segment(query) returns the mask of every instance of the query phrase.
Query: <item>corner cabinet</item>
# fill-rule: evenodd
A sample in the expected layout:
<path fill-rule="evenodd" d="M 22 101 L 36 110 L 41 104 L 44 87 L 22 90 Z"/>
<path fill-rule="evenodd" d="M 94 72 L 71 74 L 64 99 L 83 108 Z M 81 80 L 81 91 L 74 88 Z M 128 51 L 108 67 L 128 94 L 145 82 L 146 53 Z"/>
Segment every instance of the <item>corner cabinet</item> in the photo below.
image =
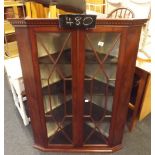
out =
<path fill-rule="evenodd" d="M 118 20 L 107 19 L 101 20 L 97 20 L 95 29 L 65 29 L 59 28 L 58 20 L 42 19 L 25 19 L 27 20 L 16 19 L 10 20 L 15 27 L 24 79 L 26 93 L 28 100 L 28 105 L 34 137 L 34 147 L 44 151 L 61 151 L 84 152 L 112 152 L 122 148 L 122 141 L 124 128 L 126 121 L 128 106 L 133 78 L 138 47 L 142 25 L 147 21 L 146 19 Z"/>

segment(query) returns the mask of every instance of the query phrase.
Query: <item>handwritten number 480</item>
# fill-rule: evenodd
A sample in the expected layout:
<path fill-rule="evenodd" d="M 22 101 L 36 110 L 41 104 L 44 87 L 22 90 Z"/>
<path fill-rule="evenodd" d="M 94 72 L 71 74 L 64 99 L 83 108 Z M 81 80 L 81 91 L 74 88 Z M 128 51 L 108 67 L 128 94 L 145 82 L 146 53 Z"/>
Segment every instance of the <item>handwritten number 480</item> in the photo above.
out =
<path fill-rule="evenodd" d="M 82 19 L 82 17 L 75 17 L 75 25 L 78 26 L 82 24 L 82 25 L 87 26 L 91 25 L 93 22 L 93 21 L 92 17 L 86 17 Z M 66 24 L 70 25 L 70 26 L 74 25 L 73 19 L 69 17 L 66 17 Z"/>

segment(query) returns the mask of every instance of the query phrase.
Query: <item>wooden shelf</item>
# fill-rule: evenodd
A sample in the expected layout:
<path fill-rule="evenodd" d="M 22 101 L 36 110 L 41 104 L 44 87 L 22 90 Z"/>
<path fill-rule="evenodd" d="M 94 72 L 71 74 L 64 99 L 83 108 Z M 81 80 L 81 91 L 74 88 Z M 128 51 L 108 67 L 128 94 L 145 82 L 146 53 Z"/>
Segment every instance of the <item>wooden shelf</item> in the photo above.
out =
<path fill-rule="evenodd" d="M 85 75 L 91 78 L 95 78 L 94 79 L 104 83 L 107 83 L 107 80 L 105 75 L 100 68 L 98 64 L 91 64 L 91 65 L 89 64 L 84 65 L 86 66 L 85 69 Z M 115 86 L 116 74 L 115 76 L 116 72 L 116 67 L 118 67 L 114 64 L 104 64 L 104 68 L 107 75 L 109 78 L 109 82 L 108 80 L 109 85 L 114 87 Z M 97 73 L 94 77 L 94 74 L 97 69 L 99 69 L 98 74 Z"/>
<path fill-rule="evenodd" d="M 68 49 L 64 50 L 58 62 L 58 64 L 71 64 L 71 49 Z M 48 55 L 44 55 L 46 56 L 39 57 L 39 64 L 52 64 L 52 62 L 49 57 Z M 60 53 L 61 52 L 56 52 L 52 54 L 50 54 L 50 57 L 52 57 L 54 61 L 55 60 L 56 60 Z"/>
<path fill-rule="evenodd" d="M 70 100 L 65 103 L 65 104 L 63 103 L 58 106 L 51 111 L 45 113 L 46 120 L 49 121 L 49 120 L 51 121 L 55 121 L 51 118 L 53 117 L 57 122 L 61 122 L 65 116 L 67 118 L 72 118 L 72 100 Z M 102 107 L 97 105 L 98 104 L 92 103 L 92 110 L 93 108 L 91 116 L 95 121 L 99 121 L 101 118 L 104 112 L 106 112 L 106 115 L 111 116 L 112 112 L 108 110 L 106 110 Z M 82 104 L 84 104 L 84 117 L 87 118 L 88 118 L 90 108 L 91 104 L 90 102 L 86 102 Z M 66 110 L 67 114 L 66 112 L 67 115 L 64 115 L 64 108 L 65 106 L 63 105 L 66 105 L 66 108 L 67 112 Z M 89 117 L 90 119 L 90 116 Z"/>
<path fill-rule="evenodd" d="M 71 77 L 71 65 L 69 64 L 60 64 L 55 67 L 56 68 L 53 72 L 52 71 L 53 66 L 52 64 L 40 64 L 40 69 L 42 88 L 46 87 L 47 86 L 55 83 L 62 80 L 64 78 L 62 77 L 61 77 L 60 73 L 58 73 L 57 69 L 59 68 L 60 69 L 61 67 L 61 73 L 64 77 L 65 80 L 67 80 L 67 77 Z M 51 71 L 53 73 L 51 75 Z"/>
<path fill-rule="evenodd" d="M 88 49 L 85 50 L 86 54 L 86 58 L 85 56 L 86 62 L 86 64 L 99 64 L 95 55 L 93 51 Z M 110 54 L 104 63 L 105 64 L 113 64 L 117 65 L 117 61 L 118 61 L 117 57 L 111 55 Z M 97 51 L 96 50 L 98 56 L 102 62 L 103 60 L 103 58 L 107 55 L 104 53 L 100 53 Z"/>
<path fill-rule="evenodd" d="M 94 131 L 92 135 L 90 137 L 85 143 L 84 145 L 92 144 L 90 145 L 95 144 L 103 144 L 101 145 L 107 144 L 108 138 L 107 137 L 109 134 L 108 132 L 110 131 L 103 133 L 106 135 L 107 135 L 106 137 L 105 135 L 103 139 L 103 136 L 103 135 L 96 130 L 94 130 L 94 127 L 90 126 L 92 125 L 88 123 L 84 123 L 84 128 L 83 126 L 84 130 L 84 140 L 86 140 L 89 134 L 93 131 Z M 109 126 L 107 124 L 107 130 L 109 130 Z M 105 129 L 104 130 L 105 127 L 105 125 L 103 129 L 102 127 L 102 133 Z"/>
<path fill-rule="evenodd" d="M 24 4 L 20 1 L 4 1 L 4 7 L 8 7 L 19 6 L 23 6 Z"/>
<path fill-rule="evenodd" d="M 70 139 L 72 139 L 72 124 L 70 123 L 68 124 L 65 126 L 64 125 L 63 132 L 61 131 L 63 130 L 60 130 L 56 133 L 55 133 L 54 137 L 52 134 L 49 138 L 48 143 L 51 144 L 71 144 L 71 143 L 64 135 L 64 131 L 65 133 L 69 138 Z"/>
<path fill-rule="evenodd" d="M 63 51 L 62 55 L 61 55 L 59 60 L 58 63 L 59 64 L 63 63 L 64 64 L 71 64 L 71 49 L 67 49 Z M 86 54 L 85 56 L 86 64 L 98 64 L 98 62 L 92 50 L 87 49 L 85 50 Z M 52 62 L 49 57 L 48 55 L 43 55 L 45 56 L 39 57 L 39 63 L 42 64 L 52 64 Z M 117 65 L 117 63 L 118 59 L 116 57 L 109 55 L 105 62 L 103 63 L 106 64 L 113 64 Z M 52 60 L 56 60 L 56 59 L 60 53 L 61 52 L 56 52 L 52 54 L 49 55 L 54 59 Z M 102 59 L 103 61 L 103 59 L 106 55 L 103 53 L 98 53 L 97 51 L 97 54 L 101 61 Z"/>
<path fill-rule="evenodd" d="M 42 88 L 42 91 L 44 95 L 48 95 L 48 90 L 52 91 L 50 93 L 54 95 L 59 94 L 63 94 L 64 92 L 64 81 L 62 79 L 58 81 L 53 83 L 48 86 L 46 84 L 46 86 Z M 104 83 L 95 79 L 92 81 L 94 82 L 93 93 L 95 95 L 104 95 L 104 92 L 106 87 L 106 83 Z M 70 77 L 66 77 L 66 94 L 71 94 L 72 90 L 71 85 L 72 87 L 72 79 Z M 84 91 L 86 94 L 90 93 L 90 90 L 91 80 L 88 80 L 88 77 L 87 80 L 84 81 Z M 108 94 L 109 96 L 113 96 L 114 94 L 114 89 L 115 91 L 114 87 L 110 86 L 108 86 Z"/>
<path fill-rule="evenodd" d="M 98 80 L 94 79 L 93 81 L 94 85 L 93 83 L 94 86 L 92 90 L 93 92 L 93 94 L 102 94 L 102 96 L 107 85 L 105 85 L 107 84 Z M 90 92 L 91 88 L 91 79 L 89 78 L 90 79 L 86 78 L 88 79 L 84 81 L 84 89 L 86 93 Z M 112 95 L 110 96 L 114 95 L 114 87 L 113 86 L 109 86 L 108 88 L 109 92 L 109 95 Z"/>
<path fill-rule="evenodd" d="M 42 91 L 43 95 L 49 95 L 48 89 L 49 91 L 50 89 L 50 93 L 54 95 L 59 94 L 63 94 L 64 92 L 64 85 L 63 80 L 60 80 L 56 82 L 49 85 L 46 85 L 46 86 L 42 88 Z M 67 90 L 66 88 L 66 94 L 71 94 L 72 90 L 71 86 L 72 86 L 71 80 L 69 79 L 70 80 L 66 80 L 66 86 Z"/>

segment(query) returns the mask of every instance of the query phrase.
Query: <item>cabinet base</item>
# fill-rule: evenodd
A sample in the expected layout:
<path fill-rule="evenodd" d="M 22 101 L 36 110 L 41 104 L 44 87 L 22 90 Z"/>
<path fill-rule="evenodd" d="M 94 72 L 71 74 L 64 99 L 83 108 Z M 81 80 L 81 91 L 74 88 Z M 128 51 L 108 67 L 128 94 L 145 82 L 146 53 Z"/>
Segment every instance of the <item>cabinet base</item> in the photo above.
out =
<path fill-rule="evenodd" d="M 65 146 L 54 146 L 44 147 L 34 144 L 33 147 L 41 151 L 46 152 L 105 152 L 110 153 L 115 152 L 121 149 L 122 149 L 122 144 L 118 145 L 114 147 L 104 146 L 85 146 L 81 147 Z"/>

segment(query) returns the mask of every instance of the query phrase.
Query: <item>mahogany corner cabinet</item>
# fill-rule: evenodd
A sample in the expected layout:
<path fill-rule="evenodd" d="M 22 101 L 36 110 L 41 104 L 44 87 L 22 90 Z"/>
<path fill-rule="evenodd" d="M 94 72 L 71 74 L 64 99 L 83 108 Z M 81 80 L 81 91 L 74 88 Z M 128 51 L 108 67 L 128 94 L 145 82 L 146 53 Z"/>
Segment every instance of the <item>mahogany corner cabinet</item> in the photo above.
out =
<path fill-rule="evenodd" d="M 113 152 L 122 148 L 122 142 L 127 113 L 135 66 L 141 30 L 142 26 L 148 19 L 130 19 L 124 20 L 108 19 L 96 20 L 96 28 L 88 29 L 71 29 L 59 28 L 59 20 L 45 19 L 9 19 L 15 28 L 24 80 L 26 94 L 28 99 L 28 106 L 34 138 L 34 147 L 43 151 L 57 151 L 80 152 Z"/>

